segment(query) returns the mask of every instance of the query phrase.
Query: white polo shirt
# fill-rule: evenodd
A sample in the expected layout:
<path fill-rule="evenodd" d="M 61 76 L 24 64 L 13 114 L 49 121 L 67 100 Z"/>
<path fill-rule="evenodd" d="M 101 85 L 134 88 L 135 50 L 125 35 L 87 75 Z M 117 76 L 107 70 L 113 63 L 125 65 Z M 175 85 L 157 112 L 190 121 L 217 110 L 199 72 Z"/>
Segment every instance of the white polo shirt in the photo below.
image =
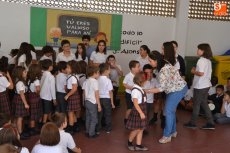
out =
<path fill-rule="evenodd" d="M 62 147 L 59 145 L 51 146 L 47 146 L 40 144 L 36 144 L 33 148 L 31 152 L 32 153 L 64 153 L 62 151 Z"/>
<path fill-rule="evenodd" d="M 68 61 L 75 60 L 75 56 L 71 51 L 69 56 L 65 56 L 64 53 L 65 52 L 62 52 L 58 54 L 56 59 L 56 63 L 60 62 L 61 61 L 70 62 Z"/>
<path fill-rule="evenodd" d="M 56 76 L 56 80 L 55 78 L 56 84 L 56 88 L 57 92 L 66 93 L 65 88 L 65 87 L 67 83 L 67 75 L 61 72 L 59 72 Z"/>
<path fill-rule="evenodd" d="M 67 148 L 72 149 L 73 149 L 77 146 L 76 145 L 74 141 L 72 136 L 68 133 L 63 130 L 59 130 L 60 136 L 60 140 L 59 144 L 62 148 L 62 153 L 69 153 L 67 149 Z"/>
<path fill-rule="evenodd" d="M 72 89 L 73 84 L 76 84 L 78 87 L 78 81 L 79 79 L 77 75 L 68 75 L 67 80 L 67 89 Z"/>
<path fill-rule="evenodd" d="M 0 73 L 0 92 L 2 92 L 6 91 L 6 90 L 10 85 L 10 84 L 6 77 L 4 76 L 2 76 L 4 75 Z"/>
<path fill-rule="evenodd" d="M 44 55 L 40 58 L 40 61 L 47 59 L 51 60 L 52 62 L 53 60 L 52 56 L 49 57 Z"/>
<path fill-rule="evenodd" d="M 148 89 L 155 88 L 159 87 L 159 85 L 158 81 L 154 78 L 153 78 L 150 80 L 146 81 L 143 87 L 141 88 L 144 89 Z M 148 93 L 146 94 L 147 98 L 147 103 L 153 103 L 154 101 L 154 94 L 152 93 Z"/>
<path fill-rule="evenodd" d="M 193 84 L 193 88 L 197 89 L 201 89 L 205 88 L 210 87 L 212 86 L 211 82 L 212 66 L 211 61 L 208 59 L 201 57 L 200 57 L 197 63 L 196 67 L 196 71 L 203 72 L 204 74 L 205 75 L 201 76 L 194 75 Z"/>
<path fill-rule="evenodd" d="M 16 90 L 17 94 L 19 94 L 21 90 L 22 91 L 25 93 L 26 92 L 26 88 L 25 84 L 21 81 L 18 81 L 16 84 Z"/>
<path fill-rule="evenodd" d="M 85 100 L 87 100 L 94 104 L 96 104 L 96 101 L 95 92 L 99 90 L 98 85 L 98 81 L 95 79 L 91 77 L 90 77 L 83 83 L 83 87 L 82 88 L 85 92 Z"/>
<path fill-rule="evenodd" d="M 144 65 L 149 64 L 149 57 L 147 56 L 144 58 L 143 58 L 140 56 L 138 56 L 136 60 L 139 61 L 141 70 L 143 70 Z"/>
<path fill-rule="evenodd" d="M 103 53 L 97 52 L 96 54 L 96 51 L 93 51 L 91 55 L 90 60 L 92 60 L 94 64 L 95 63 L 105 63 L 106 61 L 107 55 Z"/>
<path fill-rule="evenodd" d="M 119 87 L 119 79 L 120 77 L 116 69 L 115 68 L 111 68 L 110 71 L 110 75 L 109 76 L 112 82 L 113 86 Z M 122 71 L 121 66 L 120 65 L 116 65 L 118 68 L 119 69 Z"/>
<path fill-rule="evenodd" d="M 40 80 L 36 79 L 33 83 L 31 83 L 29 87 L 31 92 L 36 92 L 36 87 L 39 86 L 40 86 Z"/>
<path fill-rule="evenodd" d="M 41 79 L 41 86 L 40 95 L 41 99 L 52 101 L 50 100 L 56 100 L 56 94 L 55 83 L 55 79 L 53 75 L 48 71 L 44 71 Z"/>
<path fill-rule="evenodd" d="M 78 55 L 78 59 L 77 57 L 76 61 L 82 61 L 83 60 L 81 55 L 79 53 Z M 88 58 L 87 55 L 84 61 L 87 63 L 88 63 Z"/>
<path fill-rule="evenodd" d="M 109 92 L 110 91 L 114 90 L 113 89 L 113 86 L 111 80 L 106 76 L 100 76 L 98 79 L 99 93 L 99 97 L 102 98 L 111 98 Z"/>
<path fill-rule="evenodd" d="M 135 84 L 133 87 L 134 88 L 138 88 L 138 89 L 133 89 L 131 93 L 132 100 L 134 98 L 136 98 L 138 100 L 138 104 L 141 104 L 142 102 L 142 94 L 144 94 L 144 93 L 143 89 L 139 86 Z M 146 98 L 144 98 L 145 103 L 146 102 Z M 138 90 L 139 89 L 141 90 L 141 92 Z"/>
<path fill-rule="evenodd" d="M 123 79 L 123 84 L 126 84 L 130 86 L 134 86 L 133 77 L 134 79 L 134 73 L 133 75 L 130 71 L 130 73 L 126 74 L 124 80 Z M 130 94 L 131 94 L 131 90 L 129 89 L 125 89 L 125 91 Z"/>

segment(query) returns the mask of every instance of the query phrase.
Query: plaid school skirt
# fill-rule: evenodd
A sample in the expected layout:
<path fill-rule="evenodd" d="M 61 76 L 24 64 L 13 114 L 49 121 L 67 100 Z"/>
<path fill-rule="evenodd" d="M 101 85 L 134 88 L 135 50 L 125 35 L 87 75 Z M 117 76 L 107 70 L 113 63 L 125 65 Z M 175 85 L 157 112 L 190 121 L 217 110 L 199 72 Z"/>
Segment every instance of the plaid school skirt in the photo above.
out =
<path fill-rule="evenodd" d="M 70 96 L 67 100 L 67 112 L 76 111 L 80 111 L 81 109 L 81 105 L 80 96 L 78 92 L 77 90 L 77 92 Z"/>
<path fill-rule="evenodd" d="M 10 106 L 9 96 L 7 92 L 8 91 L 3 91 L 5 92 L 1 92 L 0 95 L 0 112 L 8 115 L 11 115 Z"/>
<path fill-rule="evenodd" d="M 145 115 L 146 118 L 145 119 L 141 119 L 139 114 L 135 107 L 133 107 L 129 116 L 126 124 L 126 128 L 132 130 L 141 129 L 145 129 L 147 125 L 147 108 L 146 103 L 142 103 L 138 105 L 140 106 L 138 107 L 140 107 L 142 111 Z"/>
<path fill-rule="evenodd" d="M 21 98 L 19 94 L 15 94 L 13 98 L 12 104 L 14 109 L 14 114 L 12 114 L 16 117 L 24 117 L 29 116 L 29 110 L 25 108 L 24 103 L 23 103 Z"/>
<path fill-rule="evenodd" d="M 27 92 L 27 96 L 29 107 L 30 105 L 29 111 L 30 115 L 30 119 L 33 120 L 38 121 L 42 114 L 42 107 L 40 97 L 37 93 L 33 92 L 29 92 L 28 94 Z"/>

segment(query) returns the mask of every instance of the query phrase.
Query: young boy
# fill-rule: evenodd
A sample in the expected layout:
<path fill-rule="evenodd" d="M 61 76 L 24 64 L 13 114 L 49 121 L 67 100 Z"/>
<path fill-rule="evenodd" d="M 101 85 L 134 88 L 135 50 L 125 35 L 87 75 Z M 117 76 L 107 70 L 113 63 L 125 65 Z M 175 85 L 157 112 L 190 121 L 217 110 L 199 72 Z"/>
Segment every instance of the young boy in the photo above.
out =
<path fill-rule="evenodd" d="M 102 117 L 106 118 L 105 119 L 105 127 L 106 133 L 110 133 L 110 132 L 112 129 L 111 117 L 112 113 L 112 108 L 115 108 L 113 98 L 113 88 L 111 80 L 108 78 L 110 73 L 110 67 L 108 64 L 104 63 L 103 63 L 99 65 L 100 71 L 100 77 L 98 78 L 99 92 L 100 102 L 102 109 L 102 110 L 98 115 L 98 122 L 97 131 L 99 132 L 100 128 L 101 130 L 101 125 Z"/>
<path fill-rule="evenodd" d="M 133 79 L 136 73 L 140 72 L 140 63 L 138 61 L 134 60 L 133 60 L 129 62 L 130 73 L 126 74 L 126 75 L 123 81 L 123 84 L 125 88 L 125 96 L 126 100 L 127 108 L 125 116 L 124 123 L 126 124 L 128 117 L 132 109 L 133 105 L 133 103 L 131 97 L 131 91 L 133 87 L 134 84 Z"/>
<path fill-rule="evenodd" d="M 43 124 L 47 122 L 48 116 L 51 114 L 52 110 L 52 102 L 53 100 L 53 104 L 56 105 L 56 96 L 55 83 L 55 79 L 51 72 L 53 68 L 53 64 L 51 60 L 47 59 L 46 59 L 41 62 L 43 72 L 41 80 L 41 84 L 40 97 L 42 102 L 43 110 Z"/>
<path fill-rule="evenodd" d="M 57 63 L 61 61 L 65 61 L 68 62 L 72 60 L 75 60 L 75 55 L 71 52 L 70 48 L 71 50 L 71 46 L 69 41 L 67 40 L 62 40 L 61 43 L 62 48 L 63 52 L 61 52 L 57 55 L 56 62 Z"/>
<path fill-rule="evenodd" d="M 217 85 L 216 88 L 216 93 L 211 95 L 211 96 L 208 97 L 208 101 L 209 103 L 213 103 L 215 107 L 213 111 L 212 109 L 212 114 L 220 113 L 221 112 L 222 102 L 223 104 L 224 92 L 224 86 L 222 85 Z"/>
<path fill-rule="evenodd" d="M 60 140 L 59 144 L 62 148 L 62 152 L 64 153 L 68 153 L 68 149 L 66 148 L 69 148 L 72 152 L 77 153 L 81 153 L 81 149 L 77 147 L 72 136 L 68 133 L 63 130 L 67 127 L 67 119 L 66 114 L 62 113 L 54 113 L 56 114 L 52 115 L 52 122 L 57 125 L 57 126 L 59 129 L 60 136 Z"/>
<path fill-rule="evenodd" d="M 62 113 L 66 113 L 67 107 L 67 103 L 64 98 L 66 94 L 66 89 L 65 91 L 67 82 L 66 80 L 67 80 L 66 70 L 67 66 L 67 62 L 63 61 L 60 61 L 57 66 L 59 71 L 59 72 L 56 76 L 56 88 L 57 92 L 56 93 L 57 101 L 57 105 L 56 109 L 57 111 Z"/>
<path fill-rule="evenodd" d="M 145 89 L 149 89 L 156 88 L 158 87 L 158 83 L 156 79 L 154 78 L 153 77 L 153 69 L 151 65 L 149 64 L 147 64 L 143 66 L 143 71 L 146 75 L 146 77 L 147 81 L 145 82 L 143 87 L 141 88 Z M 149 124 L 153 124 L 154 122 L 154 118 L 151 119 L 151 117 L 153 110 L 154 94 L 150 93 L 148 93 L 147 95 L 146 93 L 147 99 L 147 116 L 149 123 Z M 154 117 L 157 117 L 157 113 L 154 113 Z"/>
<path fill-rule="evenodd" d="M 98 81 L 96 80 L 99 76 L 99 68 L 97 67 L 89 67 L 87 72 L 88 76 L 88 78 L 83 84 L 83 88 L 82 86 L 83 92 L 83 97 L 85 102 L 86 114 L 86 135 L 90 138 L 94 138 L 98 136 L 95 132 L 96 125 L 98 121 L 97 113 L 101 111 L 101 107 L 99 99 L 99 94 Z"/>

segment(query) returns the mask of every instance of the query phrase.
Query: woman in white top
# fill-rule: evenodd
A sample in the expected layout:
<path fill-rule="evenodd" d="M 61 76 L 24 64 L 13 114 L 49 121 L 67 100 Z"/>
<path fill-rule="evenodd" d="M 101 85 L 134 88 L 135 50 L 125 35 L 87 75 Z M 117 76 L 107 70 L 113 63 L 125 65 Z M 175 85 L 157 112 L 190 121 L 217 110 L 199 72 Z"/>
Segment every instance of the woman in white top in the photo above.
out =
<path fill-rule="evenodd" d="M 19 140 L 19 136 L 20 138 L 18 131 L 16 127 L 15 127 L 11 124 L 6 124 L 0 131 L 0 145 L 5 144 L 11 144 L 17 148 L 20 152 L 21 153 L 29 153 L 28 149 L 24 147 L 22 147 L 22 145 L 20 141 Z"/>
<path fill-rule="evenodd" d="M 32 61 L 32 57 L 31 52 L 29 46 L 29 44 L 25 42 L 24 42 L 22 43 L 21 43 L 18 54 L 17 53 L 16 61 L 16 65 L 21 66 L 26 68 L 27 71 L 28 69 L 28 68 Z"/>
<path fill-rule="evenodd" d="M 96 50 L 97 51 L 92 52 L 90 59 L 90 60 L 89 64 L 93 66 L 98 66 L 102 63 L 105 63 L 106 61 L 107 55 L 106 46 L 106 42 L 104 40 L 100 40 L 99 42 L 98 40 L 98 44 Z"/>
<path fill-rule="evenodd" d="M 171 141 L 171 137 L 176 137 L 177 133 L 176 128 L 176 110 L 177 106 L 182 98 L 183 98 L 187 91 L 187 85 L 183 78 L 180 75 L 178 69 L 175 68 L 176 59 L 175 58 L 175 54 L 173 46 L 174 45 L 170 42 L 167 42 L 163 43 L 163 52 L 164 58 L 161 62 L 158 57 L 156 53 L 151 53 L 149 56 L 150 65 L 153 67 L 156 67 L 158 63 L 164 62 L 164 66 L 160 69 L 159 74 L 159 82 L 160 87 L 147 90 L 147 92 L 152 93 L 164 92 L 166 93 L 166 97 L 164 110 L 164 114 L 166 118 L 165 127 L 164 126 L 163 136 L 159 141 L 159 143 L 167 143 Z"/>
<path fill-rule="evenodd" d="M 88 59 L 86 55 L 86 48 L 84 44 L 82 43 L 80 43 L 77 45 L 77 49 L 75 54 L 76 60 L 77 61 L 81 61 L 82 60 L 86 62 L 88 65 Z"/>
<path fill-rule="evenodd" d="M 141 45 L 140 48 L 139 52 L 140 54 L 139 58 L 138 56 L 136 60 L 139 61 L 141 69 L 142 70 L 144 66 L 144 65 L 149 64 L 148 55 L 150 52 L 150 50 L 147 45 Z"/>
<path fill-rule="evenodd" d="M 60 135 L 58 127 L 53 123 L 49 122 L 44 125 L 43 126 L 41 130 L 40 137 L 40 143 L 35 145 L 33 148 L 31 153 L 63 153 L 62 151 L 62 147 L 59 145 L 58 145 L 60 141 Z"/>

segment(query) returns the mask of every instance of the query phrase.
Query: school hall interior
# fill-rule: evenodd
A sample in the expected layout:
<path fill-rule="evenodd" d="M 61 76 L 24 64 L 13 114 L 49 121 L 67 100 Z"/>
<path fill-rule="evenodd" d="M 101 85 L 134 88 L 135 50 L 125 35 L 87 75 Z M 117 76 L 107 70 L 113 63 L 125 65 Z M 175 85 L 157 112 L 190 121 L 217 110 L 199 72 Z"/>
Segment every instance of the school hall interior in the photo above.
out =
<path fill-rule="evenodd" d="M 120 40 L 117 47 L 113 48 L 112 43 L 108 52 L 116 57 L 117 62 L 121 65 L 124 75 L 129 72 L 128 62 L 132 59 L 136 59 L 139 54 L 139 49 L 141 45 L 146 44 L 151 50 L 156 50 L 161 51 L 163 42 L 174 40 L 178 41 L 178 53 L 185 59 L 186 67 L 186 78 L 189 84 L 193 80 L 190 72 L 191 68 L 196 64 L 197 59 L 197 45 L 201 43 L 210 43 L 214 57 L 212 61 L 213 71 L 213 75 L 217 76 L 220 84 L 225 85 L 230 74 L 230 57 L 224 55 L 230 48 L 229 41 L 230 29 L 230 14 L 229 9 L 230 5 L 230 1 L 206 0 L 147 0 L 143 1 L 133 0 L 61 0 L 57 1 L 51 0 L 2 0 L 0 3 L 0 56 L 8 56 L 11 49 L 18 48 L 22 42 L 30 42 L 34 41 L 31 32 L 32 21 L 31 16 L 31 7 L 60 10 L 67 11 L 93 14 L 97 13 L 118 15 L 122 17 L 118 36 Z M 215 130 L 187 129 L 182 125 L 189 120 L 191 116 L 191 110 L 187 110 L 180 105 L 177 111 L 177 126 L 178 136 L 169 143 L 161 145 L 158 141 L 162 134 L 160 117 L 158 114 L 158 119 L 154 124 L 147 127 L 147 133 L 143 137 L 143 144 L 149 147 L 149 152 L 163 153 L 165 152 L 174 153 L 190 153 L 194 152 L 201 153 L 215 153 L 220 152 L 227 153 L 230 145 L 229 138 L 230 133 L 228 124 L 224 125 L 216 124 Z M 123 121 L 126 108 L 124 93 L 124 88 L 121 83 L 118 96 L 120 99 L 120 107 L 114 109 L 112 114 L 112 131 L 108 134 L 102 130 L 99 137 L 91 139 L 85 136 L 84 130 L 84 126 L 81 126 L 81 131 L 73 135 L 76 144 L 86 153 L 91 153 L 95 152 L 102 153 L 126 153 L 133 152 L 128 150 L 126 145 L 129 132 L 125 127 Z M 27 147 L 30 151 L 38 140 L 40 135 L 36 135 L 27 140 L 21 140 L 23 146 Z M 200 127 L 205 123 L 205 116 L 200 116 L 197 122 L 197 126 Z M 76 49 L 75 44 L 79 43 L 80 38 L 71 40 L 73 53 Z M 43 41 L 39 36 L 38 40 L 46 44 L 49 38 L 48 34 L 41 35 L 47 40 Z M 41 50 L 42 46 L 38 43 L 35 47 L 37 50 Z M 54 45 L 54 49 L 57 51 L 59 47 Z M 49 30 L 45 24 L 44 31 Z M 109 40 L 112 36 L 112 31 L 108 38 Z M 97 44 L 92 40 L 92 45 Z M 58 24 L 55 20 L 51 22 Z M 98 28 L 101 28 L 100 22 Z"/>

